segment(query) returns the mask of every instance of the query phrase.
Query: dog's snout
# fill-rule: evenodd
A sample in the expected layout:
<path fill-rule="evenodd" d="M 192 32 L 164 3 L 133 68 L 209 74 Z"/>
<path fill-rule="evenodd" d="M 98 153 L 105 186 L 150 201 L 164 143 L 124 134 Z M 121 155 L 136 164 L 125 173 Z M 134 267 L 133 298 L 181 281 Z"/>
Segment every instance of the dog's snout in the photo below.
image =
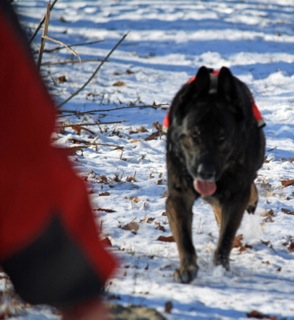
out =
<path fill-rule="evenodd" d="M 197 173 L 199 178 L 203 180 L 214 180 L 215 178 L 216 172 L 213 166 L 209 165 L 206 165 L 200 164 L 198 167 Z"/>

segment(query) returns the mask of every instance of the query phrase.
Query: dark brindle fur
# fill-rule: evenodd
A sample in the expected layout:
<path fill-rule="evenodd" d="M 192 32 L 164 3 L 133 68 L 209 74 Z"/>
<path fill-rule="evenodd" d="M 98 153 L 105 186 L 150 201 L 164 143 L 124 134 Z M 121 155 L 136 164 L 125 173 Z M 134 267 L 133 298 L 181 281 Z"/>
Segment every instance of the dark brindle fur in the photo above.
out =
<path fill-rule="evenodd" d="M 169 126 L 167 134 L 168 197 L 166 203 L 166 208 L 170 226 L 177 244 L 181 266 L 176 270 L 175 277 L 177 282 L 188 283 L 196 277 L 198 269 L 196 252 L 192 240 L 192 207 L 195 200 L 201 196 L 212 206 L 219 228 L 219 238 L 213 260 L 214 264 L 229 269 L 229 257 L 235 235 L 241 222 L 244 211 L 254 213 L 258 198 L 257 192 L 254 182 L 258 170 L 262 165 L 264 157 L 265 140 L 263 130 L 258 127 L 252 111 L 253 98 L 247 86 L 231 74 L 230 70 L 224 67 L 220 71 L 218 77 L 212 77 L 209 69 L 201 66 L 194 81 L 184 85 L 176 95 L 172 103 L 169 115 Z"/>

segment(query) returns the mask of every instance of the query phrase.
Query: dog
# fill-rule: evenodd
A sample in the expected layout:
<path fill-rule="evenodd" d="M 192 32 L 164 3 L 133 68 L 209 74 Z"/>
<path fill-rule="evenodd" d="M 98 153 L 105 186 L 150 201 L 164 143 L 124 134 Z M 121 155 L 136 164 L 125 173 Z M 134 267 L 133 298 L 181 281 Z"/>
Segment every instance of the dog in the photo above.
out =
<path fill-rule="evenodd" d="M 228 68 L 222 67 L 218 73 L 203 66 L 198 70 L 197 75 L 184 84 L 175 96 L 165 121 L 166 126 L 168 121 L 166 151 L 168 196 L 166 202 L 166 211 L 170 227 L 177 245 L 179 256 L 180 266 L 175 272 L 175 281 L 182 283 L 189 283 L 197 277 L 198 268 L 196 251 L 193 244 L 192 235 L 192 207 L 195 200 L 201 197 L 211 205 L 219 228 L 219 237 L 213 260 L 215 266 L 221 266 L 227 270 L 230 269 L 229 258 L 236 232 L 240 225 L 245 209 L 250 213 L 254 213 L 258 200 L 258 193 L 254 183 L 258 169 L 263 165 L 265 150 L 265 138 L 262 128 L 265 124 L 250 92 L 247 86 L 232 74 Z"/>

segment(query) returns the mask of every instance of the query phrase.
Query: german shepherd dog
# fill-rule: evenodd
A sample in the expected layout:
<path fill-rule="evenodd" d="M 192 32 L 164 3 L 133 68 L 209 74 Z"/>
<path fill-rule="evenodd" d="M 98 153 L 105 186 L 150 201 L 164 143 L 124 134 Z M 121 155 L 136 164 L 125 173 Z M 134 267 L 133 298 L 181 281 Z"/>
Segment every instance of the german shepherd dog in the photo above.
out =
<path fill-rule="evenodd" d="M 250 213 L 254 213 L 258 200 L 257 190 L 254 181 L 257 175 L 257 170 L 263 165 L 265 148 L 265 141 L 261 116 L 255 104 L 251 93 L 246 85 L 234 76 L 228 68 L 224 67 L 217 73 L 213 73 L 211 69 L 201 67 L 196 76 L 183 86 L 173 99 L 168 116 L 167 147 L 166 153 L 168 180 L 168 197 L 166 203 L 166 210 L 170 226 L 177 245 L 180 261 L 180 266 L 175 273 L 175 281 L 183 283 L 190 283 L 197 275 L 198 270 L 196 253 L 192 239 L 192 207 L 195 200 L 201 197 L 212 206 L 219 229 L 219 238 L 213 261 L 215 266 L 220 265 L 229 271 L 229 257 L 236 231 L 239 227 L 245 210 Z"/>

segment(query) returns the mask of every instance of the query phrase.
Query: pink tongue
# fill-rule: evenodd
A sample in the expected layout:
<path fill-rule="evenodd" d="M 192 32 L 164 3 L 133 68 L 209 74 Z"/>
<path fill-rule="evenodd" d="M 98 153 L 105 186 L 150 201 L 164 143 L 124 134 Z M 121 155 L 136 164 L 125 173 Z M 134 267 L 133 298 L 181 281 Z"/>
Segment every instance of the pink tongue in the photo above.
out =
<path fill-rule="evenodd" d="M 215 182 L 207 181 L 203 181 L 195 179 L 194 182 L 194 187 L 197 192 L 201 194 L 201 196 L 209 196 L 215 193 L 215 192 L 217 188 Z"/>

